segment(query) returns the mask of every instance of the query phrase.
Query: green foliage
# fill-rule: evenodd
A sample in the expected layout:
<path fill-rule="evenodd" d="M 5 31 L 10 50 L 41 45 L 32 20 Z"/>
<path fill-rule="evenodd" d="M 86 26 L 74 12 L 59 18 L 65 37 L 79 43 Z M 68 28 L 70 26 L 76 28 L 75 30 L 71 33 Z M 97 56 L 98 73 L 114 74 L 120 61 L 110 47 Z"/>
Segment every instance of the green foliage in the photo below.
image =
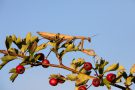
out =
<path fill-rule="evenodd" d="M 5 42 L 6 50 L 0 50 L 0 54 L 1 53 L 4 55 L 0 58 L 2 62 L 0 64 L 0 70 L 9 62 L 13 60 L 19 59 L 22 60 L 21 63 L 18 64 L 23 66 L 28 65 L 31 67 L 38 66 L 42 65 L 42 61 L 37 59 L 41 58 L 40 57 L 40 55 L 36 55 L 36 53 L 41 51 L 41 50 L 45 49 L 49 46 L 51 46 L 50 49 L 56 56 L 58 59 L 59 64 L 49 64 L 48 66 L 56 67 L 65 69 L 71 71 L 71 74 L 66 75 L 66 77 L 64 77 L 60 74 L 51 74 L 49 78 L 54 78 L 66 81 L 66 80 L 75 81 L 75 90 L 78 90 L 78 88 L 80 85 L 84 85 L 89 86 L 87 85 L 88 83 L 87 82 L 94 79 L 94 78 L 98 78 L 101 82 L 100 86 L 105 86 L 110 90 L 112 85 L 119 88 L 123 90 L 130 90 L 130 86 L 134 83 L 135 83 L 135 75 L 134 77 L 135 69 L 135 63 L 130 69 L 130 73 L 128 74 L 123 66 L 118 63 L 112 64 L 107 67 L 107 65 L 110 63 L 102 58 L 98 58 L 100 59 L 96 60 L 97 55 L 93 49 L 85 48 L 83 46 L 84 39 L 89 41 L 88 38 L 86 38 L 78 36 L 72 36 L 60 34 L 47 33 L 42 35 L 40 34 L 42 36 L 48 41 L 43 43 L 39 44 L 40 39 L 36 36 L 34 36 L 29 32 L 26 36 L 25 38 L 18 37 L 14 35 L 7 36 Z M 70 67 L 65 66 L 62 61 L 65 54 L 73 51 L 78 51 L 86 54 L 93 57 L 94 59 L 94 64 L 92 65 L 92 69 L 91 69 L 88 71 L 84 69 L 84 63 L 87 61 L 83 58 L 73 59 L 70 64 Z M 19 74 L 17 73 L 16 68 L 13 68 L 8 72 L 12 74 L 10 78 L 10 79 L 13 83 Z M 107 80 L 107 78 L 106 74 L 107 74 L 113 71 L 115 73 L 117 73 L 116 78 L 111 82 Z M 80 38 L 80 40 L 81 40 L 78 45 L 75 44 L 75 40 Z M 123 82 L 124 86 L 120 86 L 119 83 L 121 83 Z M 45 56 L 46 60 L 47 58 L 50 54 L 49 52 L 46 58 Z"/>
<path fill-rule="evenodd" d="M 68 74 L 66 78 L 68 80 L 72 81 L 76 81 L 77 79 L 77 75 L 73 74 Z"/>
<path fill-rule="evenodd" d="M 17 73 L 13 73 L 10 78 L 11 81 L 14 82 L 18 75 Z"/>

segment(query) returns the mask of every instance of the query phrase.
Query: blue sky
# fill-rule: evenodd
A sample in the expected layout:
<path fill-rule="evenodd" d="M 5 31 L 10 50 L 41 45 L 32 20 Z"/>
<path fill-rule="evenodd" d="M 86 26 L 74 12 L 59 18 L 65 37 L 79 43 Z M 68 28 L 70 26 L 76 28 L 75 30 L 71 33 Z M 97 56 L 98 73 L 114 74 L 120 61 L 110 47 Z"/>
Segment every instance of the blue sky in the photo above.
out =
<path fill-rule="evenodd" d="M 0 39 L 1 37 L 0 44 L 0 49 L 5 49 L 4 42 L 6 35 L 14 34 L 23 37 L 27 34 L 25 33 L 32 32 L 35 36 L 37 31 L 43 31 L 57 33 L 62 33 L 66 34 L 75 35 L 91 36 L 95 34 L 98 36 L 92 38 L 92 43 L 89 45 L 85 45 L 86 47 L 93 48 L 97 54 L 112 63 L 120 62 L 120 64 L 124 66 L 128 71 L 135 61 L 135 57 L 134 53 L 135 49 L 135 41 L 134 43 L 135 35 L 135 0 L 0 0 Z M 12 62 L 3 68 L 0 72 L 0 90 L 64 90 L 74 90 L 74 83 L 70 82 L 66 82 L 65 84 L 56 86 L 57 87 L 51 87 L 48 83 L 48 78 L 51 73 L 57 73 L 61 72 L 64 75 L 71 72 L 67 72 L 64 70 L 51 68 L 47 69 L 44 69 L 40 67 L 30 69 L 26 71 L 24 75 L 20 75 L 14 83 L 10 83 L 9 78 L 10 74 L 8 74 L 9 69 L 13 67 L 18 64 L 16 62 Z M 64 62 L 68 65 L 73 58 L 70 54 L 64 57 Z M 78 57 L 83 56 L 88 62 L 92 60 L 87 56 L 79 53 L 72 56 Z M 52 55 L 49 59 L 54 63 L 57 59 Z M 98 88 L 91 87 L 91 89 L 102 90 L 108 90 L 102 87 Z M 111 89 L 115 90 L 119 89 L 113 88 Z M 132 88 L 135 89 L 135 87 Z"/>

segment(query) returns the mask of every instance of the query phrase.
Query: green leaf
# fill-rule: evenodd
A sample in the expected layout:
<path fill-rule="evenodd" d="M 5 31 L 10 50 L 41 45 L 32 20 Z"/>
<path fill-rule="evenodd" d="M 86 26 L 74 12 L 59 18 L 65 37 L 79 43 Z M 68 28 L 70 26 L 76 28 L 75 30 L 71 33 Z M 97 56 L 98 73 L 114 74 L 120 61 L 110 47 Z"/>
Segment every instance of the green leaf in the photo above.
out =
<path fill-rule="evenodd" d="M 135 64 L 131 67 L 130 72 L 132 74 L 134 74 L 135 72 Z"/>
<path fill-rule="evenodd" d="M 122 72 L 124 73 L 122 74 L 124 79 L 127 79 L 128 76 L 126 72 Z"/>
<path fill-rule="evenodd" d="M 38 40 L 39 40 L 37 36 L 33 36 L 30 41 L 31 41 L 32 44 L 35 40 L 36 41 L 38 42 Z"/>
<path fill-rule="evenodd" d="M 26 52 L 28 48 L 28 45 L 22 45 L 21 50 L 22 52 Z"/>
<path fill-rule="evenodd" d="M 29 44 L 31 39 L 31 32 L 29 32 L 26 36 L 26 44 Z"/>
<path fill-rule="evenodd" d="M 131 76 L 129 77 L 127 77 L 126 82 L 123 84 L 130 86 L 132 84 L 132 80 L 135 78 Z"/>
<path fill-rule="evenodd" d="M 65 50 L 67 52 L 72 51 L 74 47 L 74 44 L 72 43 L 68 45 Z"/>
<path fill-rule="evenodd" d="M 121 81 L 123 75 L 123 72 L 119 72 L 118 70 L 117 75 L 117 76 L 115 80 L 116 80 L 116 83 L 122 82 Z"/>
<path fill-rule="evenodd" d="M 47 43 L 44 43 L 38 46 L 37 47 L 35 51 L 36 52 L 37 52 L 46 48 L 47 47 Z"/>
<path fill-rule="evenodd" d="M 12 37 L 11 36 L 7 36 L 6 39 L 5 44 L 7 49 L 9 49 L 10 48 L 13 41 L 12 42 Z"/>
<path fill-rule="evenodd" d="M 20 44 L 22 41 L 21 37 L 18 37 L 16 41 L 15 40 L 16 44 Z"/>
<path fill-rule="evenodd" d="M 4 61 L 0 64 L 0 70 L 9 62 Z"/>
<path fill-rule="evenodd" d="M 12 40 L 15 41 L 17 40 L 15 39 L 17 39 L 15 35 L 12 35 Z"/>
<path fill-rule="evenodd" d="M 77 68 L 75 64 L 71 63 L 70 66 L 70 68 L 74 69 L 75 71 L 76 69 Z"/>
<path fill-rule="evenodd" d="M 1 66 L 0 64 L 0 71 L 3 67 L 2 64 Z"/>
<path fill-rule="evenodd" d="M 64 55 L 65 53 L 65 50 L 62 50 L 59 55 L 60 55 L 61 59 Z"/>
<path fill-rule="evenodd" d="M 16 78 L 17 78 L 18 74 L 17 73 L 13 73 L 10 78 L 10 79 L 13 83 Z"/>
<path fill-rule="evenodd" d="M 20 50 L 22 46 L 22 40 L 19 36 L 14 42 L 16 46 L 17 44 L 17 46 Z"/>
<path fill-rule="evenodd" d="M 86 73 L 88 73 L 86 72 L 88 71 L 83 68 L 82 68 L 78 71 L 85 74 Z"/>
<path fill-rule="evenodd" d="M 17 58 L 18 57 L 14 56 L 13 56 L 8 55 L 4 56 L 1 58 L 3 62 L 8 62 Z"/>
<path fill-rule="evenodd" d="M 114 71 L 118 69 L 119 67 L 119 63 L 115 64 L 113 64 L 108 67 L 105 71 L 105 72 Z"/>
<path fill-rule="evenodd" d="M 79 73 L 81 74 L 78 74 L 76 82 L 76 86 L 83 85 L 87 83 L 89 79 L 93 79 L 94 78 L 88 75 L 84 74 Z"/>
<path fill-rule="evenodd" d="M 38 60 L 40 56 L 41 55 L 37 55 L 34 59 L 35 62 L 38 61 Z"/>
<path fill-rule="evenodd" d="M 55 48 L 57 44 L 56 42 L 48 42 L 47 45 L 49 45 Z"/>
<path fill-rule="evenodd" d="M 74 64 L 78 67 L 82 66 L 85 62 L 86 61 L 82 58 L 78 58 L 77 60 L 73 60 L 72 63 L 73 64 Z"/>
<path fill-rule="evenodd" d="M 109 84 L 111 84 L 105 77 L 103 80 L 104 86 L 105 84 L 108 89 L 109 90 L 111 89 L 111 85 Z"/>
<path fill-rule="evenodd" d="M 95 67 L 98 67 L 99 74 L 103 74 L 104 70 L 104 67 L 109 63 L 106 61 L 101 59 L 100 62 L 101 63 L 96 65 L 99 65 Z"/>
<path fill-rule="evenodd" d="M 10 73 L 16 73 L 16 68 L 12 68 L 9 72 Z"/>
<path fill-rule="evenodd" d="M 9 48 L 8 51 L 9 54 L 15 56 L 18 54 L 18 50 L 15 48 Z"/>
<path fill-rule="evenodd" d="M 66 79 L 72 81 L 76 81 L 77 79 L 77 75 L 73 74 L 68 74 L 70 75 L 67 75 Z"/>
<path fill-rule="evenodd" d="M 18 57 L 14 56 L 7 55 L 5 56 L 4 56 L 1 58 L 2 62 L 0 65 L 0 71 L 3 67 L 4 66 L 8 63 L 8 62 L 17 58 Z"/>

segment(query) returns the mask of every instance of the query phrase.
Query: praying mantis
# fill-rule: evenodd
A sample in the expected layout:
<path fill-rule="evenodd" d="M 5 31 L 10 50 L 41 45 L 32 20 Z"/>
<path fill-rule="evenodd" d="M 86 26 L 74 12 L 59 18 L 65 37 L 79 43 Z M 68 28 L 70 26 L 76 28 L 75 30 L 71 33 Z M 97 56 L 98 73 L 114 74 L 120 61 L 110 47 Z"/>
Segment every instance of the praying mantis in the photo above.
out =
<path fill-rule="evenodd" d="M 62 43 L 64 41 L 69 42 L 76 39 L 81 39 L 81 42 L 78 44 L 81 44 L 81 50 L 83 50 L 83 48 L 84 40 L 88 40 L 86 41 L 91 42 L 91 38 L 90 37 L 78 36 L 73 36 L 64 34 L 56 33 L 58 34 L 46 32 L 37 32 L 39 35 L 46 39 L 50 40 L 54 40 L 56 37 L 57 35 L 61 40 L 62 38 Z"/>

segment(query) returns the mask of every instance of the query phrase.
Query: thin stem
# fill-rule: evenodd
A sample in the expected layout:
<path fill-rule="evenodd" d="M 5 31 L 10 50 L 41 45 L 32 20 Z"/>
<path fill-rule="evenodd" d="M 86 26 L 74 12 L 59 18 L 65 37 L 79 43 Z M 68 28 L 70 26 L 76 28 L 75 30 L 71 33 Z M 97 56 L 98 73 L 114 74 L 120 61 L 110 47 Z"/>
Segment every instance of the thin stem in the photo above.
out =
<path fill-rule="evenodd" d="M 50 54 L 52 50 L 51 49 L 46 57 L 46 60 Z"/>
<path fill-rule="evenodd" d="M 86 88 L 88 89 L 93 85 L 91 84 Z"/>

